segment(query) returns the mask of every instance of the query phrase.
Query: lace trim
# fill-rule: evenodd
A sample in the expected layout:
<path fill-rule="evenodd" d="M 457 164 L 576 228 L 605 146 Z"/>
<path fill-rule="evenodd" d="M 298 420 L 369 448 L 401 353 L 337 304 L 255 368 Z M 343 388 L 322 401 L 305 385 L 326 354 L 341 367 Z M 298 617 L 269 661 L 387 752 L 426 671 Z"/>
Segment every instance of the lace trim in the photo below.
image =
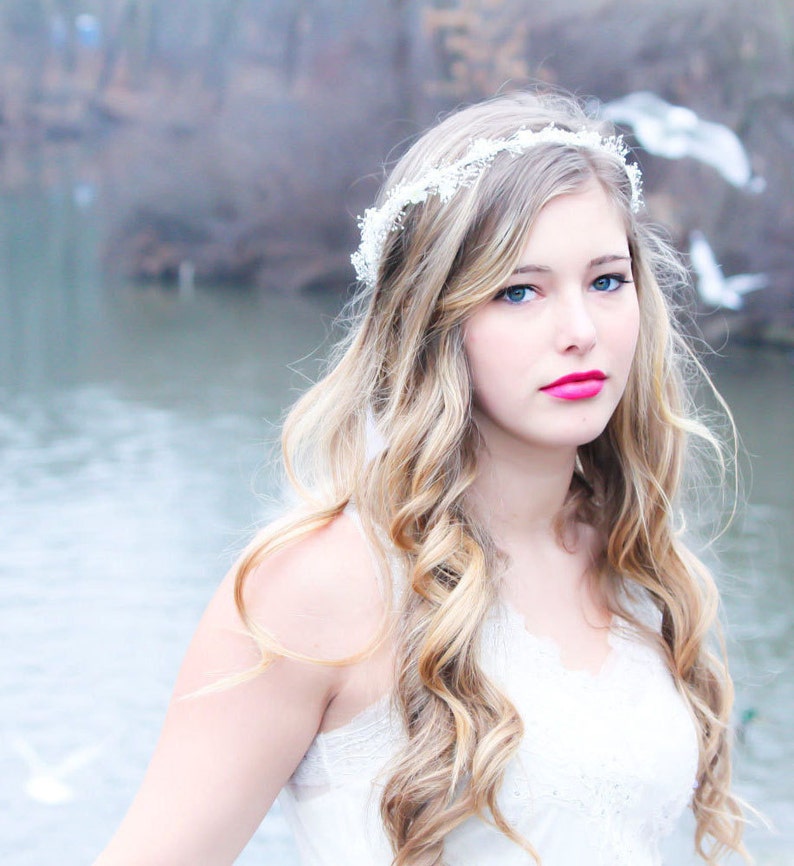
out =
<path fill-rule="evenodd" d="M 599 670 L 595 673 L 587 669 L 570 668 L 563 663 L 561 647 L 554 639 L 548 636 L 535 634 L 527 629 L 524 618 L 518 610 L 506 600 L 502 600 L 497 606 L 491 620 L 492 626 L 498 630 L 501 624 L 499 619 L 504 618 L 508 630 L 521 637 L 525 644 L 525 648 L 539 664 L 546 668 L 554 669 L 559 676 L 567 680 L 575 680 L 596 685 L 609 677 L 619 658 L 619 644 L 623 632 L 628 623 L 614 616 L 608 630 L 607 641 L 610 649 Z M 485 641 L 489 640 L 486 633 Z"/>
<path fill-rule="evenodd" d="M 372 777 L 380 768 L 386 757 L 392 754 L 401 735 L 397 719 L 392 716 L 391 696 L 387 694 L 361 712 L 345 725 L 325 732 L 319 732 L 289 781 L 291 785 L 318 788 L 338 787 L 354 780 Z"/>

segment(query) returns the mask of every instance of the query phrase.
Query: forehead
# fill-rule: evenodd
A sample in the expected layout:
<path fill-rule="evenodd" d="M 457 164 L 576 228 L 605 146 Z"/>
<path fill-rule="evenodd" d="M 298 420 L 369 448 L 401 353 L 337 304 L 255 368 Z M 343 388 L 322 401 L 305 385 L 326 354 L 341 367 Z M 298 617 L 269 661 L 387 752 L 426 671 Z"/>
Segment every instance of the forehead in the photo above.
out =
<path fill-rule="evenodd" d="M 561 261 L 584 259 L 588 261 L 610 255 L 628 255 L 628 240 L 625 219 L 618 207 L 598 183 L 592 182 L 576 192 L 557 196 L 544 205 L 533 222 L 523 247 L 519 267 L 530 263 L 548 267 Z"/>

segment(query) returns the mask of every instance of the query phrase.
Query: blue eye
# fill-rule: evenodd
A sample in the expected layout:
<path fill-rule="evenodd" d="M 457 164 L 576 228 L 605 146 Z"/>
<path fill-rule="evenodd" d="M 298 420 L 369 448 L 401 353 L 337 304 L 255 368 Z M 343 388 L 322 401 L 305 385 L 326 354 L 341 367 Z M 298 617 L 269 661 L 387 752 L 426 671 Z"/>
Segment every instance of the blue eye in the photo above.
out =
<path fill-rule="evenodd" d="M 619 274 L 608 274 L 599 277 L 594 280 L 591 287 L 598 292 L 612 292 L 618 289 L 623 284 L 633 282 Z"/>
<path fill-rule="evenodd" d="M 498 298 L 504 298 L 509 304 L 520 304 L 531 299 L 535 294 L 535 290 L 533 287 L 524 285 L 517 285 L 505 288 L 499 293 Z"/>

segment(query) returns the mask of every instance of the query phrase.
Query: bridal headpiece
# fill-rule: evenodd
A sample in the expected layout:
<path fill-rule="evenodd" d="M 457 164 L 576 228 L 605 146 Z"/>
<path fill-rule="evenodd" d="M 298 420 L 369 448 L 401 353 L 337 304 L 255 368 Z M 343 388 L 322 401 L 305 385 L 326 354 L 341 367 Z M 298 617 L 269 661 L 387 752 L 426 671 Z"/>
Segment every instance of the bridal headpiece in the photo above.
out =
<path fill-rule="evenodd" d="M 383 205 L 377 208 L 369 208 L 359 220 L 361 239 L 360 248 L 350 257 L 359 280 L 371 288 L 376 284 L 378 266 L 385 243 L 389 235 L 400 228 L 405 211 L 410 205 L 425 202 L 430 195 L 437 194 L 442 202 L 448 201 L 458 189 L 471 186 L 500 153 L 507 152 L 517 155 L 534 146 L 549 143 L 580 147 L 603 152 L 620 160 L 624 165 L 632 189 L 631 204 L 632 211 L 636 212 L 642 207 L 642 179 L 639 166 L 626 160 L 630 150 L 621 136 L 602 137 L 597 131 L 585 129 L 573 132 L 551 124 L 539 130 L 520 129 L 509 138 L 475 139 L 462 157 L 446 165 L 429 169 L 416 179 L 403 181 L 390 190 Z"/>

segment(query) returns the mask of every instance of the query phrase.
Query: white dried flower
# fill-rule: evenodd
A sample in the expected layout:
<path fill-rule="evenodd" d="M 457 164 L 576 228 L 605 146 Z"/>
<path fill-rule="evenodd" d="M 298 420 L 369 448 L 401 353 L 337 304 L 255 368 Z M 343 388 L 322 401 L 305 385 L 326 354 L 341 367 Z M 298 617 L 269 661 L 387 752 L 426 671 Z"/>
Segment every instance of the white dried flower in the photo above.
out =
<path fill-rule="evenodd" d="M 404 211 L 411 205 L 425 202 L 430 194 L 438 195 L 442 202 L 447 202 L 459 189 L 471 186 L 501 152 L 519 154 L 538 144 L 552 143 L 586 148 L 603 152 L 620 160 L 624 165 L 632 188 L 631 207 L 635 213 L 642 207 L 642 179 L 639 167 L 626 159 L 630 151 L 621 136 L 602 137 L 596 130 L 569 131 L 552 124 L 540 130 L 520 129 L 508 138 L 474 140 L 466 154 L 448 165 L 429 169 L 417 179 L 400 183 L 390 190 L 383 205 L 378 208 L 368 208 L 360 219 L 361 241 L 358 250 L 350 257 L 359 279 L 370 288 L 375 285 L 380 260 L 388 236 L 400 228 Z"/>

